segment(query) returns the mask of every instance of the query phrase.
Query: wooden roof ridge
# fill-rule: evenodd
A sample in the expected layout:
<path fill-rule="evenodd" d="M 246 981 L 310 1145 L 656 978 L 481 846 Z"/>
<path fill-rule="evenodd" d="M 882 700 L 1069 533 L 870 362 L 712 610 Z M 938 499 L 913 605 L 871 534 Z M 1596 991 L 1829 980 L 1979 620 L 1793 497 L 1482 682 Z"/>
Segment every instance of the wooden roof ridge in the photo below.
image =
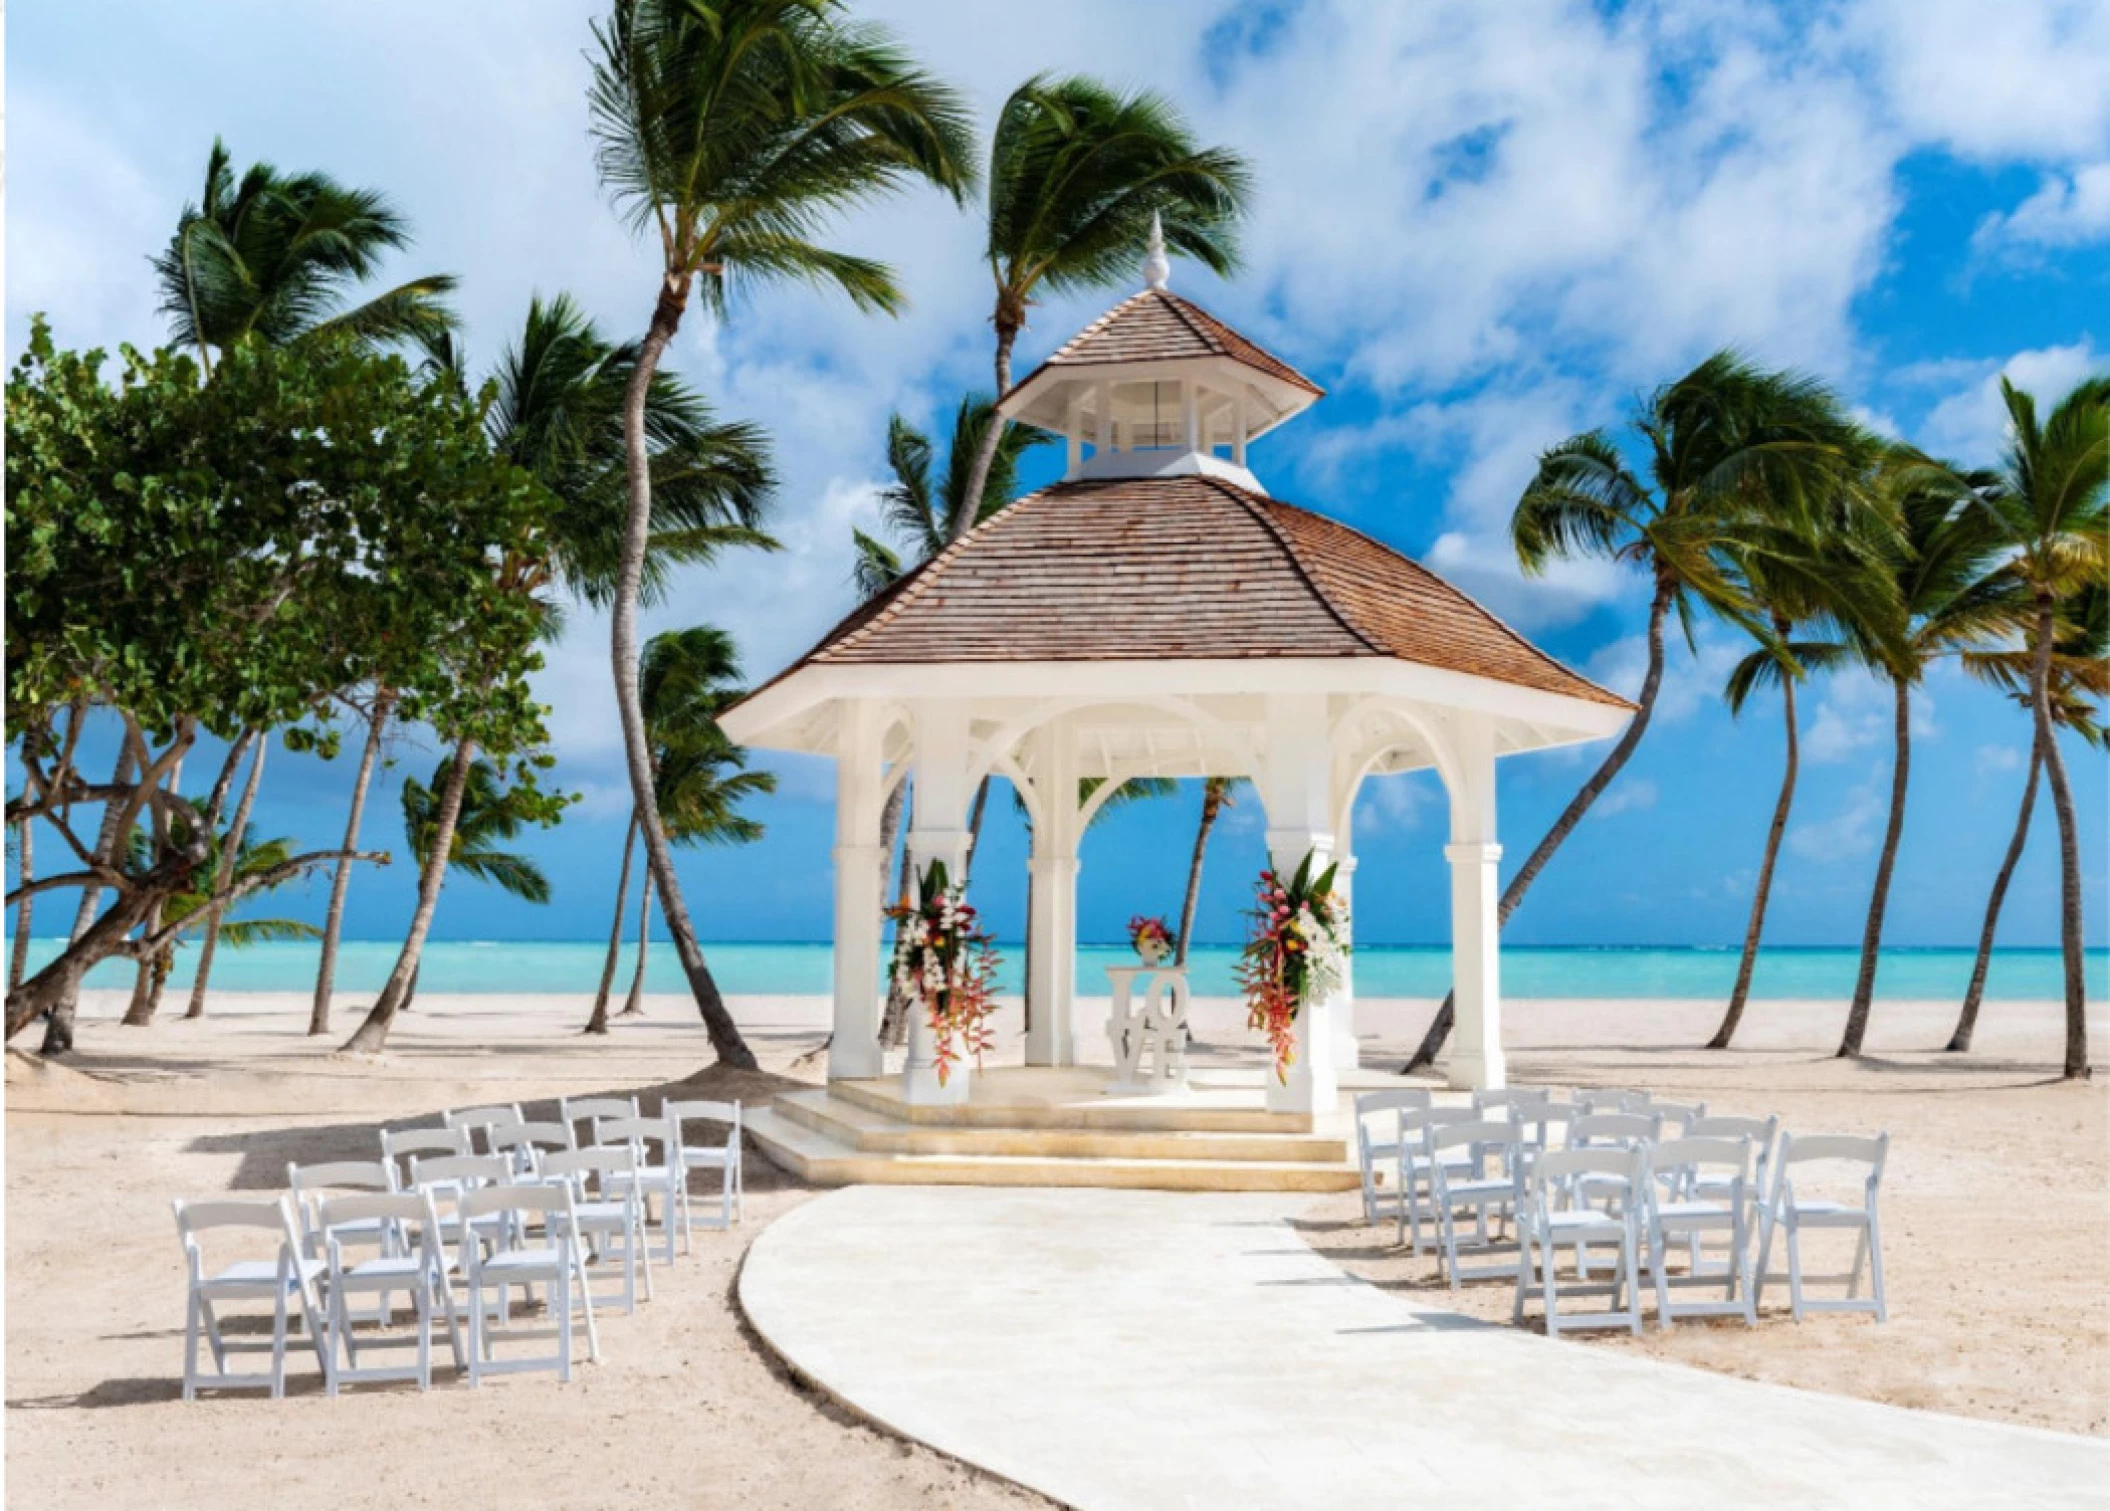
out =
<path fill-rule="evenodd" d="M 1085 356 L 1086 349 L 1112 332 L 1114 327 L 1147 304 L 1161 310 L 1192 338 L 1204 355 L 1226 358 L 1298 386 L 1319 397 L 1326 391 L 1296 368 L 1199 305 L 1167 290 L 1144 289 L 1118 302 L 1072 335 L 1001 396 L 1018 392 L 1054 367 L 1114 366 L 1133 359 L 1122 356 Z"/>
<path fill-rule="evenodd" d="M 1282 552 L 1287 563 L 1307 592 L 1345 631 L 1374 655 L 1391 656 L 1392 652 L 1349 618 L 1313 578 L 1305 562 L 1285 533 L 1269 515 L 1266 506 L 1275 502 L 1220 478 L 1206 475 L 1203 480 L 1244 508 Z"/>
<path fill-rule="evenodd" d="M 1326 390 L 1292 365 L 1201 306 L 1167 290 L 1145 290 L 1156 294 L 1201 339 L 1223 355 L 1273 372 L 1322 397 Z"/>
<path fill-rule="evenodd" d="M 1632 701 L 1583 675 L 1535 643 L 1468 592 L 1411 557 L 1362 530 L 1335 517 L 1269 497 L 1251 495 L 1251 499 L 1268 510 L 1278 510 L 1318 522 L 1322 527 L 1340 531 L 1405 566 L 1418 576 L 1442 588 L 1471 609 L 1513 643 L 1552 671 L 1575 681 L 1613 703 L 1631 709 L 1637 707 Z M 1347 622 L 1346 611 L 1333 604 L 1331 597 L 1322 590 L 1317 595 Z M 1350 628 L 1368 644 L 1374 637 L 1357 625 Z M 1212 479 L 1227 490 L 1244 493 L 1233 484 Z M 1378 642 L 1380 653 L 1397 657 L 1397 652 Z M 1292 541 L 1289 548 L 1303 565 Z"/>

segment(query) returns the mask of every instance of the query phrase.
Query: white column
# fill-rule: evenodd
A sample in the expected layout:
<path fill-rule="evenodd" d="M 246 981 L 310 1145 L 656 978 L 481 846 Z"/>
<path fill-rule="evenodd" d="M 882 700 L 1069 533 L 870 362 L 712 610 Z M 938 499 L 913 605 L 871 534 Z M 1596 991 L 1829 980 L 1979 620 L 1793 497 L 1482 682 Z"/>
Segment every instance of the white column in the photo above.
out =
<path fill-rule="evenodd" d="M 1455 997 L 1455 1016 L 1447 1073 L 1450 1086 L 1463 1089 L 1499 1088 L 1506 1083 L 1506 1066 L 1501 1041 L 1499 946 L 1499 863 L 1502 852 L 1497 840 L 1493 727 L 1487 716 L 1460 713 L 1453 742 L 1459 775 L 1451 795 L 1451 841 L 1445 852 L 1452 870 L 1452 978 Z"/>
<path fill-rule="evenodd" d="M 866 701 L 845 704 L 839 729 L 836 834 L 834 857 L 833 1021 L 828 1063 L 829 1079 L 868 1078 L 883 1074 L 883 1056 L 878 1036 L 882 905 L 887 856 L 878 845 L 883 804 L 879 722 L 876 709 Z"/>
<path fill-rule="evenodd" d="M 950 881 L 956 884 L 964 872 L 972 838 L 966 826 L 969 797 L 969 737 L 966 705 L 956 700 L 924 700 L 913 707 L 916 783 L 912 827 L 907 840 L 916 887 L 932 861 L 943 861 Z M 956 1065 L 941 1086 L 932 1063 L 933 1041 L 921 1007 L 911 1006 L 908 1062 L 904 1074 L 904 1095 L 911 1103 L 949 1103 L 966 1101 L 972 1066 Z"/>
<path fill-rule="evenodd" d="M 1072 734 L 1066 722 L 1058 718 L 1034 733 L 1032 767 L 1040 811 L 1034 827 L 1031 859 L 1032 907 L 1028 922 L 1032 976 L 1026 986 L 1032 1009 L 1025 1054 L 1027 1065 L 1065 1065 L 1074 1063 L 1073 1013 L 1076 924 L 1077 774 Z"/>
<path fill-rule="evenodd" d="M 1082 388 L 1081 384 L 1071 384 L 1066 403 L 1065 434 L 1066 438 L 1066 480 L 1076 478 L 1081 470 L 1082 452 L 1081 420 Z"/>
<path fill-rule="evenodd" d="M 1351 1070 L 1360 1068 L 1360 1046 L 1357 1033 L 1353 976 L 1353 956 L 1352 949 L 1343 970 L 1342 982 L 1333 1006 L 1337 1069 Z M 1337 856 L 1336 891 L 1349 911 L 1348 944 L 1353 944 L 1353 884 L 1358 862 L 1354 854 L 1342 853 Z M 1337 846 L 1345 852 L 1350 840 L 1343 832 L 1336 837 Z"/>
<path fill-rule="evenodd" d="M 1199 395 L 1197 386 L 1192 380 L 1181 380 L 1179 387 L 1181 395 L 1184 449 L 1191 453 L 1201 451 L 1198 417 Z"/>
<path fill-rule="evenodd" d="M 1322 694 L 1271 695 L 1264 701 L 1267 742 L 1258 784 L 1268 819 L 1267 841 L 1271 866 L 1285 877 L 1293 875 L 1308 853 L 1314 856 L 1314 868 L 1323 867 L 1334 853 L 1335 838 L 1331 830 L 1331 764 L 1327 698 Z M 1333 1024 L 1334 1004 L 1331 999 L 1304 1004 L 1296 1019 L 1294 1055 L 1285 1080 L 1268 1074 L 1267 1105 L 1272 1112 L 1330 1113 L 1338 1104 L 1337 1039 Z"/>
<path fill-rule="evenodd" d="M 1095 447 L 1095 457 L 1105 456 L 1114 449 L 1114 425 L 1112 409 L 1112 386 L 1109 380 L 1101 380 L 1095 387 L 1096 424 L 1097 436 Z"/>
<path fill-rule="evenodd" d="M 1248 422 L 1245 396 L 1242 391 L 1233 395 L 1232 403 L 1234 424 L 1233 437 L 1232 460 L 1239 467 L 1245 467 L 1248 436 Z"/>

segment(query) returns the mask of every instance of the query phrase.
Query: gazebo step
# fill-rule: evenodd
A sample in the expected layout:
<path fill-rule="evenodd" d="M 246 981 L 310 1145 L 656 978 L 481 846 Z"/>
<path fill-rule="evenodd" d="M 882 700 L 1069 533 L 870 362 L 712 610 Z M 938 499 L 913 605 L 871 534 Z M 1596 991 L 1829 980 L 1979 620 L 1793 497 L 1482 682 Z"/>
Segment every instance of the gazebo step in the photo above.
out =
<path fill-rule="evenodd" d="M 786 1094 L 775 1101 L 775 1110 L 793 1121 L 865 1153 L 1078 1159 L 1197 1160 L 1340 1164 L 1348 1159 L 1346 1139 L 1309 1133 L 1220 1131 L 1208 1128 L 1154 1128 L 951 1125 L 910 1122 L 824 1090 Z"/>
<path fill-rule="evenodd" d="M 822 1185 L 869 1183 L 942 1185 L 1113 1187 L 1209 1191 L 1294 1191 L 1327 1192 L 1354 1189 L 1359 1177 L 1349 1162 L 1186 1158 L 1091 1157 L 979 1154 L 905 1154 L 868 1152 L 791 1118 L 775 1106 L 748 1114 L 743 1125 L 767 1157 L 797 1177 Z"/>
<path fill-rule="evenodd" d="M 1253 1072 L 1239 1082 L 1223 1075 L 1196 1073 L 1194 1093 L 1183 1097 L 1111 1096 L 1103 1091 L 1109 1074 L 1105 1069 L 1008 1068 L 1000 1072 L 1001 1090 L 992 1089 L 992 1077 L 976 1077 L 973 1100 L 957 1105 L 911 1105 L 904 1100 L 898 1075 L 869 1080 L 836 1080 L 828 1085 L 831 1095 L 892 1118 L 921 1125 L 966 1127 L 1238 1132 L 1311 1135 L 1315 1122 L 1309 1113 L 1272 1113 L 1261 1108 L 1261 1073 Z"/>

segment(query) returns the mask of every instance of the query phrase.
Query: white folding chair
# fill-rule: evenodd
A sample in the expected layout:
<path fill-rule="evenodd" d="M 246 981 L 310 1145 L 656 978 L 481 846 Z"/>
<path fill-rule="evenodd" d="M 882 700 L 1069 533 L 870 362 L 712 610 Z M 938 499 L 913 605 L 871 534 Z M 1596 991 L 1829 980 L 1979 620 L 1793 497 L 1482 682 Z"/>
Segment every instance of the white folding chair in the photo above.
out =
<path fill-rule="evenodd" d="M 1873 1137 L 1836 1135 L 1798 1137 L 1783 1133 L 1777 1153 L 1773 1192 L 1768 1209 L 1756 1283 L 1761 1301 L 1765 1282 L 1778 1276 L 1769 1269 L 1773 1235 L 1785 1229 L 1792 1312 L 1799 1322 L 1807 1312 L 1871 1311 L 1879 1322 L 1887 1321 L 1877 1197 L 1887 1152 L 1888 1134 Z M 1803 1229 L 1839 1229 L 1857 1232 L 1854 1260 L 1848 1272 L 1828 1275 L 1804 1275 L 1799 1240 Z M 1859 1204 L 1809 1194 L 1809 1179 L 1799 1194 L 1791 1170 L 1819 1163 L 1865 1169 Z M 1805 1283 L 1846 1283 L 1844 1299 L 1808 1300 L 1803 1293 Z M 1858 1295 L 1864 1262 L 1870 1270 L 1870 1297 Z"/>
<path fill-rule="evenodd" d="M 201 1388 L 268 1387 L 272 1399 L 283 1397 L 291 1302 L 296 1300 L 327 1387 L 331 1372 L 315 1285 L 324 1264 L 304 1254 L 286 1198 L 228 1199 L 172 1204 L 186 1260 L 187 1294 L 182 1399 L 192 1402 Z M 263 1232 L 277 1244 L 274 1257 L 236 1260 L 208 1273 L 199 1235 L 218 1228 Z M 273 1304 L 270 1341 L 225 1338 L 217 1306 L 238 1300 L 267 1300 Z M 240 1373 L 227 1367 L 231 1354 L 269 1352 L 269 1371 Z M 211 1376 L 199 1375 L 198 1345 L 201 1332 L 209 1343 L 216 1370 Z"/>
<path fill-rule="evenodd" d="M 1493 1254 L 1504 1246 L 1487 1231 L 1490 1216 L 1500 1224 L 1516 1211 L 1524 1199 L 1521 1131 L 1515 1122 L 1482 1119 L 1430 1127 L 1424 1134 L 1429 1153 L 1433 1208 L 1440 1228 L 1444 1270 L 1451 1289 L 1457 1290 L 1461 1279 L 1507 1276 L 1514 1272 L 1515 1259 L 1504 1259 L 1470 1269 L 1462 1268 L 1456 1218 L 1469 1210 L 1477 1228 L 1465 1251 L 1469 1254 Z M 1443 1158 L 1448 1152 L 1460 1149 L 1468 1153 L 1468 1163 L 1461 1167 Z"/>
<path fill-rule="evenodd" d="M 1752 1142 L 1753 1164 L 1745 1188 L 1752 1215 L 1748 1225 L 1762 1246 L 1767 1229 L 1766 1219 L 1780 1118 L 1776 1115 L 1760 1118 L 1711 1115 L 1693 1120 L 1684 1131 L 1687 1138 L 1744 1138 Z M 1690 1186 L 1678 1195 L 1696 1195 L 1721 1200 L 1724 1193 L 1720 1178 L 1703 1170 L 1695 1173 Z M 1696 1272 L 1711 1263 L 1712 1247 L 1703 1242 L 1692 1264 Z"/>
<path fill-rule="evenodd" d="M 320 1230 L 315 1215 L 327 1192 L 391 1193 L 396 1190 L 395 1175 L 388 1161 L 343 1161 L 304 1165 L 288 1163 L 287 1178 L 305 1255 L 313 1260 L 323 1258 Z M 392 1252 L 392 1230 L 378 1219 L 357 1228 L 347 1228 L 340 1236 L 343 1243 L 385 1254 Z M 357 1320 L 386 1322 L 391 1302 L 385 1294 L 378 1299 L 376 1311 Z"/>
<path fill-rule="evenodd" d="M 443 1114 L 443 1123 L 449 1127 L 462 1129 L 471 1135 L 471 1152 L 493 1152 L 490 1140 L 491 1131 L 498 1127 L 519 1124 L 526 1121 L 519 1104 L 503 1104 L 448 1111 Z"/>
<path fill-rule="evenodd" d="M 573 1192 L 570 1218 L 584 1244 L 583 1255 L 602 1261 L 619 1257 L 622 1268 L 621 1304 L 626 1313 L 635 1312 L 642 1266 L 644 1299 L 652 1299 L 652 1282 L 641 1195 L 636 1180 L 636 1152 L 629 1144 L 610 1144 L 584 1149 L 547 1152 L 538 1157 L 537 1176 L 542 1182 L 564 1182 Z"/>
<path fill-rule="evenodd" d="M 394 1190 L 410 1190 L 409 1165 L 412 1158 L 418 1156 L 467 1155 L 473 1153 L 468 1130 L 442 1126 L 394 1130 L 382 1129 L 379 1135 L 383 1161 L 395 1182 Z"/>
<path fill-rule="evenodd" d="M 468 1371 L 471 1386 L 480 1385 L 485 1375 L 555 1368 L 562 1382 L 570 1379 L 573 1350 L 573 1292 L 583 1312 L 590 1360 L 598 1360 L 597 1336 L 569 1183 L 560 1180 L 549 1184 L 493 1186 L 462 1192 L 459 1213 L 464 1223 L 485 1225 L 508 1236 L 485 1252 L 475 1243 L 463 1246 L 463 1268 L 469 1324 Z M 496 1343 L 545 1336 L 541 1331 L 514 1326 L 509 1311 L 503 1311 L 504 1325 L 494 1325 L 487 1316 L 494 1304 L 503 1309 L 512 1286 L 533 1289 L 537 1284 L 547 1287 L 556 1351 L 553 1355 L 497 1359 Z"/>
<path fill-rule="evenodd" d="M 1584 1114 L 1638 1112 L 1646 1111 L 1652 1098 L 1648 1092 L 1608 1088 L 1595 1088 L 1576 1092 L 1572 1100 L 1579 1110 Z"/>
<path fill-rule="evenodd" d="M 334 1397 L 343 1383 L 415 1380 L 422 1391 L 430 1388 L 432 1331 L 435 1315 L 444 1323 L 457 1372 L 466 1367 L 450 1277 L 456 1263 L 443 1246 L 437 1213 L 430 1194 L 345 1195 L 321 1202 L 317 1216 L 327 1274 L 328 1352 L 333 1366 L 326 1390 Z M 350 1302 L 357 1294 L 378 1296 L 384 1326 L 392 1322 L 390 1297 L 408 1291 L 414 1308 L 414 1335 L 359 1334 Z M 363 1259 L 348 1259 L 346 1241 L 359 1241 L 377 1223 L 391 1234 L 386 1253 Z M 359 1350 L 414 1346 L 414 1365 L 360 1367 Z"/>
<path fill-rule="evenodd" d="M 1667 1330 L 1678 1316 L 1741 1316 L 1750 1327 L 1758 1323 L 1751 1266 L 1749 1178 L 1751 1165 L 1751 1141 L 1741 1138 L 1690 1138 L 1662 1141 L 1649 1151 L 1652 1178 L 1649 1184 L 1646 1259 L 1654 1279 L 1660 1325 Z M 1705 1236 L 1727 1239 L 1727 1258 L 1720 1275 L 1705 1273 L 1699 1267 L 1700 1243 Z M 1723 1286 L 1721 1300 L 1673 1302 L 1672 1289 Z M 1684 1240 L 1690 1254 L 1687 1271 L 1674 1277 L 1668 1270 L 1668 1248 L 1676 1240 Z"/>
<path fill-rule="evenodd" d="M 1377 1163 L 1382 1153 L 1397 1151 L 1400 1133 L 1399 1113 L 1428 1109 L 1433 1094 L 1425 1088 L 1391 1088 L 1357 1095 L 1354 1100 L 1354 1120 L 1365 1223 L 1374 1225 L 1387 1216 L 1405 1222 L 1404 1197 L 1399 1187 L 1383 1190 Z"/>
<path fill-rule="evenodd" d="M 1441 1228 L 1433 1204 L 1433 1162 L 1436 1156 L 1429 1150 L 1428 1135 L 1433 1128 L 1480 1120 L 1469 1106 L 1430 1107 L 1425 1109 L 1408 1109 L 1398 1114 L 1400 1129 L 1397 1157 L 1397 1180 L 1402 1207 L 1397 1216 L 1399 1244 L 1411 1243 L 1411 1252 L 1420 1253 L 1441 1245 Z M 1469 1148 L 1448 1148 L 1440 1156 L 1456 1170 L 1464 1170 L 1473 1160 Z M 1425 1244 L 1421 1230 L 1424 1221 L 1431 1231 Z"/>
<path fill-rule="evenodd" d="M 608 1118 L 595 1120 L 595 1144 L 603 1146 L 623 1145 L 634 1151 L 635 1171 L 618 1177 L 616 1184 L 634 1187 L 639 1195 L 640 1220 L 648 1229 L 653 1223 L 653 1200 L 658 1200 L 658 1226 L 665 1245 L 665 1260 L 673 1262 L 679 1209 L 686 1198 L 685 1170 L 675 1161 L 672 1129 L 667 1119 L 663 1117 Z"/>
<path fill-rule="evenodd" d="M 1471 1093 L 1471 1105 L 1477 1113 L 1495 1112 L 1499 1115 L 1504 1110 L 1548 1103 L 1551 1099 L 1550 1089 L 1511 1086 L 1476 1090 Z"/>
<path fill-rule="evenodd" d="M 569 1124 L 558 1122 L 522 1122 L 513 1124 L 491 1126 L 488 1131 L 489 1152 L 512 1157 L 517 1172 L 524 1176 L 532 1174 L 538 1154 L 577 1148 L 574 1133 Z"/>
<path fill-rule="evenodd" d="M 1707 1111 L 1705 1102 L 1686 1104 L 1659 1101 L 1651 1099 L 1644 1107 L 1637 1110 L 1658 1116 L 1662 1119 L 1666 1135 L 1670 1137 L 1683 1138 L 1691 1136 L 1691 1124 L 1706 1117 Z"/>
<path fill-rule="evenodd" d="M 691 1100 L 664 1102 L 662 1110 L 671 1134 L 669 1161 L 680 1169 L 679 1187 L 684 1248 L 692 1236 L 692 1200 L 688 1185 L 689 1171 L 701 1170 L 720 1172 L 721 1212 L 718 1227 L 727 1228 L 744 1213 L 744 1169 L 740 1103 L 733 1101 Z M 695 1122 L 722 1124 L 725 1130 L 721 1139 L 690 1138 L 688 1124 Z"/>
<path fill-rule="evenodd" d="M 1638 1147 L 1602 1147 L 1542 1151 L 1534 1165 L 1529 1196 L 1519 1215 L 1513 1324 L 1523 1321 L 1526 1293 L 1535 1283 L 1540 1292 L 1548 1337 L 1579 1328 L 1625 1327 L 1637 1337 L 1641 1331 L 1638 1261 L 1639 1238 L 1637 1212 L 1645 1203 L 1648 1152 Z M 1576 1282 L 1565 1287 L 1569 1295 L 1602 1295 L 1608 1298 L 1607 1311 L 1562 1317 L 1559 1310 L 1558 1249 L 1572 1245 L 1576 1254 Z M 1591 1283 L 1582 1258 L 1591 1243 L 1617 1247 L 1620 1259 L 1609 1282 Z M 1586 1182 L 1601 1190 L 1619 1189 L 1623 1198 L 1602 1208 L 1576 1195 Z"/>
<path fill-rule="evenodd" d="M 575 1131 L 577 1147 L 590 1147 L 595 1141 L 595 1127 L 602 1120 L 640 1117 L 639 1099 L 631 1097 L 560 1098 L 560 1120 Z"/>

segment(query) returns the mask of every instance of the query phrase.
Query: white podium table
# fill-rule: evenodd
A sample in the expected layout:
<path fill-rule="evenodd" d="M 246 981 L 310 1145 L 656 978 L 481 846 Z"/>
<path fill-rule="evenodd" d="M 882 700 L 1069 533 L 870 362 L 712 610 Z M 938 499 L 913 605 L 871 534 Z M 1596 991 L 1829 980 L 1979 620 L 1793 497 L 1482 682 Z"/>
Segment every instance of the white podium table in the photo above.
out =
<path fill-rule="evenodd" d="M 1188 1089 L 1186 1053 L 1189 989 L 1185 969 L 1170 965 L 1107 967 L 1113 1005 L 1106 1029 L 1118 1073 L 1109 1093 L 1129 1095 L 1160 1095 L 1184 1093 Z"/>

